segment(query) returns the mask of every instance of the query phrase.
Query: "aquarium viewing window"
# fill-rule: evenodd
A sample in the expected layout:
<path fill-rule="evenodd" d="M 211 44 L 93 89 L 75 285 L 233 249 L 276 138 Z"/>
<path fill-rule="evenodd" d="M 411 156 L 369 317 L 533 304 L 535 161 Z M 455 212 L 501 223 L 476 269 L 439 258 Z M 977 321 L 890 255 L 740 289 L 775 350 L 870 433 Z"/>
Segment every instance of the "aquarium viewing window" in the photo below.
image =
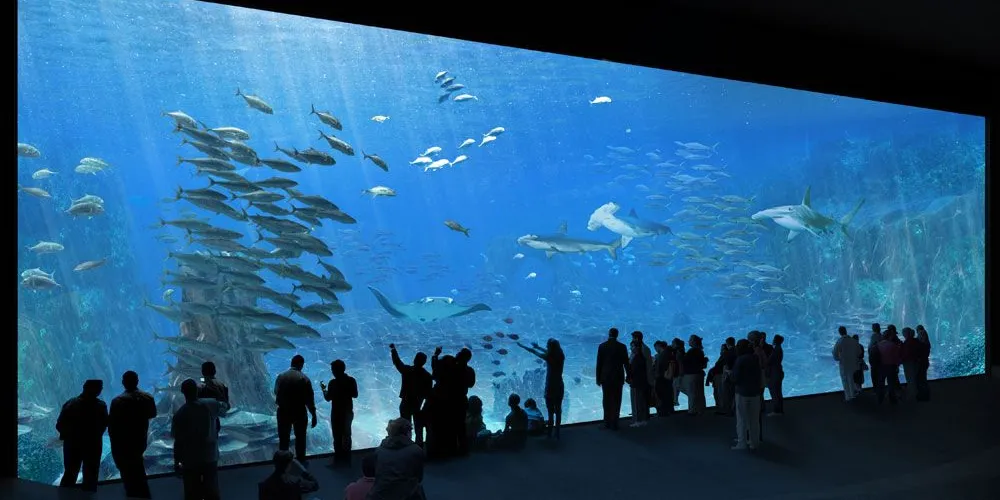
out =
<path fill-rule="evenodd" d="M 378 445 L 388 419 L 398 416 L 400 376 L 391 362 L 389 345 L 394 343 L 405 363 L 440 346 L 447 355 L 469 347 L 488 428 L 500 429 L 511 392 L 544 403 L 545 365 L 522 347 L 556 338 L 565 352 L 563 422 L 600 420 L 602 391 L 595 383 L 596 348 L 611 328 L 644 332 L 645 343 L 700 335 L 711 367 L 724 340 L 758 330 L 783 335 L 786 396 L 838 391 L 842 382 L 830 350 L 842 325 L 868 346 L 872 324 L 926 327 L 931 345 L 931 379 L 983 374 L 985 367 L 985 120 L 977 117 L 195 2 L 103 1 L 99 9 L 86 2 L 18 1 L 18 476 L 47 483 L 60 481 L 63 462 L 54 424 L 64 402 L 78 394 L 85 379 L 103 379 L 105 402 L 121 393 L 121 373 L 134 369 L 160 411 L 150 424 L 147 463 L 150 474 L 172 471 L 171 415 L 183 401 L 177 387 L 210 359 L 229 388 L 233 409 L 221 420 L 221 465 L 267 461 L 277 447 L 273 381 L 299 353 L 317 392 L 320 424 L 309 431 L 309 454 L 331 452 L 329 409 L 319 390 L 336 358 L 359 383 L 353 427 L 354 449 Z M 100 478 L 118 477 L 106 440 Z"/>

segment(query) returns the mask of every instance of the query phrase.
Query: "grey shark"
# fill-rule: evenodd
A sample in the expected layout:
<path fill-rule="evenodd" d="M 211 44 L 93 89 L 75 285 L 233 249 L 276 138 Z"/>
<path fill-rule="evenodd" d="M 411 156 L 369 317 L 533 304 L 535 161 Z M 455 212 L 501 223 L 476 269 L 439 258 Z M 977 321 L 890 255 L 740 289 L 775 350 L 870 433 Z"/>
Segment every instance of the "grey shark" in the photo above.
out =
<path fill-rule="evenodd" d="M 557 234 L 542 236 L 530 234 L 522 236 L 517 239 L 518 244 L 534 249 L 544 251 L 547 257 L 551 258 L 555 253 L 575 254 L 599 251 L 607 251 L 613 259 L 617 259 L 617 250 L 621 245 L 621 240 L 617 239 L 609 243 L 573 238 L 566 236 L 566 226 L 564 223 Z"/>
<path fill-rule="evenodd" d="M 764 219 L 770 219 L 780 226 L 790 231 L 786 241 L 790 241 L 803 232 L 808 232 L 818 237 L 823 234 L 827 234 L 838 227 L 844 235 L 848 236 L 847 227 L 853 219 L 865 201 L 863 197 L 849 213 L 845 215 L 838 221 L 819 213 L 811 207 L 811 187 L 807 187 L 802 203 L 798 205 L 792 205 L 780 206 L 760 211 L 750 217 L 757 222 Z"/>
<path fill-rule="evenodd" d="M 672 234 L 672 230 L 666 225 L 640 218 L 633 207 L 629 212 L 627 216 L 617 216 L 620 206 L 613 202 L 609 202 L 593 212 L 588 222 L 588 230 L 593 231 L 603 227 L 621 236 L 621 247 L 626 247 L 634 238 L 638 238 L 666 234 Z"/>
<path fill-rule="evenodd" d="M 470 305 L 457 305 L 451 297 L 425 297 L 415 301 L 404 303 L 395 303 L 391 301 L 375 287 L 369 286 L 379 303 L 392 317 L 402 318 L 421 323 L 434 322 L 442 319 L 466 315 L 481 311 L 492 311 L 488 305 L 481 303 Z"/>

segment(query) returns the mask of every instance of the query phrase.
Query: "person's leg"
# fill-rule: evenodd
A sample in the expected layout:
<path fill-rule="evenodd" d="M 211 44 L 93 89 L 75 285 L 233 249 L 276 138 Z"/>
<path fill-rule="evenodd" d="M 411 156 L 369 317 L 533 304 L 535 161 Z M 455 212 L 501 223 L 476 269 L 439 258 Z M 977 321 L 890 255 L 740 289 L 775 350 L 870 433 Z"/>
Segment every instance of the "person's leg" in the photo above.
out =
<path fill-rule="evenodd" d="M 747 415 L 748 407 L 746 403 L 746 398 L 736 395 L 736 424 L 737 442 L 733 449 L 744 449 L 747 445 Z"/>
<path fill-rule="evenodd" d="M 151 493 L 148 482 L 144 459 L 144 451 L 140 449 L 135 449 L 131 459 L 132 493 L 126 496 L 137 498 L 151 498 Z"/>
<path fill-rule="evenodd" d="M 774 404 L 774 412 L 777 414 L 784 414 L 783 405 L 783 382 L 784 374 L 783 372 L 776 375 L 771 391 L 772 397 Z"/>
<path fill-rule="evenodd" d="M 425 420 L 426 418 L 425 413 L 420 409 L 418 404 L 413 413 L 413 423 L 415 438 L 415 443 L 419 446 L 423 447 L 425 443 L 424 437 L 426 426 Z"/>
<path fill-rule="evenodd" d="M 214 462 L 202 468 L 202 488 L 204 500 L 220 500 L 220 491 L 218 479 L 218 464 Z"/>
<path fill-rule="evenodd" d="M 295 439 L 295 451 L 296 459 L 304 464 L 306 460 L 307 441 L 308 419 L 307 414 L 303 411 L 294 421 L 293 423 Z"/>
<path fill-rule="evenodd" d="M 331 427 L 333 450 L 333 463 L 339 463 L 342 458 L 343 452 L 343 431 L 344 423 L 343 425 L 344 416 L 336 413 L 331 413 Z"/>
<path fill-rule="evenodd" d="M 763 396 L 755 398 L 748 398 L 749 413 L 752 415 L 756 414 L 756 418 L 751 417 L 749 423 L 749 439 L 747 444 L 750 449 L 756 448 L 763 440 L 759 438 L 762 436 L 762 423 L 760 417 L 762 406 Z"/>
<path fill-rule="evenodd" d="M 79 445 L 71 441 L 64 441 L 63 448 L 64 473 L 60 483 L 60 487 L 69 488 L 75 488 L 77 485 L 77 481 L 81 468 L 83 460 L 79 449 Z"/>
<path fill-rule="evenodd" d="M 852 379 L 853 375 L 847 372 L 850 371 L 840 364 L 839 369 L 840 379 L 845 401 L 851 401 L 854 397 L 853 384 Z"/>
<path fill-rule="evenodd" d="M 279 441 L 279 450 L 286 451 L 289 449 L 292 426 L 292 422 L 289 418 L 288 412 L 283 410 L 279 407 L 276 414 L 277 426 L 277 430 Z"/>
<path fill-rule="evenodd" d="M 610 428 L 611 426 L 612 402 L 612 392 L 610 389 L 610 385 L 606 384 L 601 384 L 602 398 L 603 416 L 604 428 Z"/>
<path fill-rule="evenodd" d="M 203 489 L 202 471 L 198 467 L 191 466 L 182 469 L 183 488 L 184 492 L 183 496 L 184 500 L 204 500 Z"/>
<path fill-rule="evenodd" d="M 354 415 L 353 411 L 349 411 L 345 417 L 343 432 L 343 446 L 345 454 L 344 460 L 348 465 L 351 461 L 353 443 L 352 436 L 352 428 Z"/>
<path fill-rule="evenodd" d="M 623 395 L 623 385 L 619 384 L 614 384 L 612 388 L 613 393 L 612 396 L 612 409 L 611 417 L 612 427 L 616 429 L 619 427 L 619 423 L 622 403 Z"/>

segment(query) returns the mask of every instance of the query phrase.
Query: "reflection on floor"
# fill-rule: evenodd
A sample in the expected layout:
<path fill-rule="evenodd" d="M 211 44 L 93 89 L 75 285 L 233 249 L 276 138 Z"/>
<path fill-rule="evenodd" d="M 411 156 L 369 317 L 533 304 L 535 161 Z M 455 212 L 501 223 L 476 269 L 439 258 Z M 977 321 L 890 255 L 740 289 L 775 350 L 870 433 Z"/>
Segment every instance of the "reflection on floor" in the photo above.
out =
<path fill-rule="evenodd" d="M 933 402 L 924 404 L 904 403 L 896 407 L 876 406 L 870 398 L 848 407 L 838 393 L 786 402 L 787 416 L 765 420 L 765 446 L 753 454 L 729 450 L 734 430 L 733 420 L 725 417 L 676 415 L 640 429 L 625 428 L 616 433 L 586 425 L 567 429 L 559 446 L 539 440 L 519 454 L 480 454 L 464 460 L 429 466 L 425 483 L 429 500 L 536 498 L 554 500 L 688 497 L 701 500 L 742 498 L 763 499 L 955 499 L 1000 498 L 1000 380 L 978 377 L 932 383 Z M 221 474 L 223 499 L 256 499 L 256 482 L 268 474 L 268 465 L 228 469 Z M 322 484 L 319 499 L 342 499 L 344 485 L 356 478 L 358 471 L 334 471 L 325 467 L 325 459 L 315 458 L 310 467 Z M 162 477 L 151 482 L 156 499 L 181 499 L 181 484 L 178 478 Z M 54 490 L 37 484 L 30 490 L 17 490 L 3 484 L 0 498 L 56 498 Z M 124 498 L 120 484 L 102 485 L 96 500 Z"/>

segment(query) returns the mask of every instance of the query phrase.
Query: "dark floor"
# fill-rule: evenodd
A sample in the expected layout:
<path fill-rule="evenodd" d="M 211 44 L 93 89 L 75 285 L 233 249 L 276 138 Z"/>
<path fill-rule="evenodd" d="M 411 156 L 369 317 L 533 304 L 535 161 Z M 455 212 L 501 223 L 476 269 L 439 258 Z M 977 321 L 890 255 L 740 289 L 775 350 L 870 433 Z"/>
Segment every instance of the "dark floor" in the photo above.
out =
<path fill-rule="evenodd" d="M 561 444 L 533 441 L 527 450 L 516 454 L 480 454 L 464 460 L 429 466 L 424 483 L 429 500 L 538 498 L 548 500 L 571 499 L 615 500 L 632 498 L 761 499 L 907 499 L 1000 499 L 1000 380 L 978 377 L 932 383 L 933 402 L 877 407 L 870 397 L 849 406 L 838 393 L 786 402 L 787 416 L 765 420 L 765 445 L 755 453 L 730 451 L 735 421 L 729 417 L 675 415 L 642 428 L 611 432 L 589 425 L 566 429 Z M 223 499 L 256 499 L 256 482 L 268 474 L 268 465 L 225 470 L 221 475 Z M 341 500 L 344 486 L 358 475 L 358 471 L 334 471 L 324 466 L 325 460 L 313 459 L 311 467 L 323 486 L 316 498 Z M 180 499 L 180 480 L 168 477 L 152 481 L 154 498 Z M 8 484 L 0 489 L 1 498 L 55 498 L 45 487 L 16 490 Z M 103 485 L 96 499 L 123 499 L 120 484 Z"/>

